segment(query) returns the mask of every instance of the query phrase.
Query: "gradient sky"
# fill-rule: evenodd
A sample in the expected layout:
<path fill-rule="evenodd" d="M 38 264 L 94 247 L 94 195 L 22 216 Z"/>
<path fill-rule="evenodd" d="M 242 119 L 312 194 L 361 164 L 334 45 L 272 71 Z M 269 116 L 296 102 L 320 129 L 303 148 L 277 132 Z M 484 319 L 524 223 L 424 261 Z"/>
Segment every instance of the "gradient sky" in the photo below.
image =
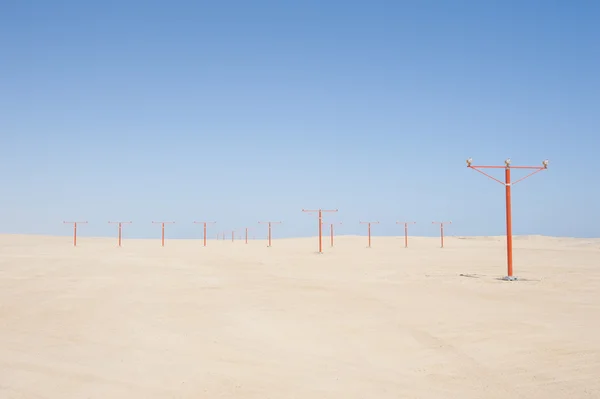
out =
<path fill-rule="evenodd" d="M 91 223 L 78 231 L 83 236 L 116 235 L 108 220 L 134 220 L 125 230 L 125 237 L 160 237 L 160 230 L 151 220 L 175 220 L 177 224 L 168 228 L 168 237 L 200 237 L 202 228 L 192 220 L 217 220 L 220 231 L 251 226 L 259 237 L 267 231 L 257 220 L 282 220 L 284 224 L 274 227 L 274 237 L 316 235 L 316 218 L 302 213 L 301 208 L 339 208 L 339 213 L 326 219 L 344 222 L 339 234 L 367 234 L 359 220 L 380 220 L 372 234 L 403 234 L 396 220 L 415 220 L 414 235 L 437 235 L 433 220 L 453 220 L 449 235 L 504 235 L 504 187 L 466 168 L 465 159 L 472 156 L 477 164 L 501 164 L 509 156 L 515 164 L 539 164 L 548 157 L 550 168 L 513 188 L 514 233 L 588 237 L 600 237 L 600 187 L 596 162 L 600 144 L 600 1 L 306 1 L 46 1 L 5 0 L 0 2 L 0 135 L 1 158 L 0 232 L 69 235 L 72 230 L 62 220 L 86 220 Z"/>

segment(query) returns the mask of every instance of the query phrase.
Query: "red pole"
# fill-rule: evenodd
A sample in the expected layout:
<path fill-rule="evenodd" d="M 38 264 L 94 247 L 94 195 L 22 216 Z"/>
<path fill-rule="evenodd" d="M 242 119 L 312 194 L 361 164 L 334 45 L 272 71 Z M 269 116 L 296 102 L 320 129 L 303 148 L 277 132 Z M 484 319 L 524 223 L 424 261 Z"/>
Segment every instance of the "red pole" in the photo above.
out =
<path fill-rule="evenodd" d="M 441 244 L 441 248 L 444 248 L 444 224 L 450 224 L 453 222 L 449 221 L 447 222 L 432 222 L 432 224 L 440 224 L 440 232 Z"/>
<path fill-rule="evenodd" d="M 338 212 L 338 210 L 337 209 L 333 210 L 325 210 L 321 209 L 315 210 L 310 210 L 302 209 L 302 212 L 314 213 L 318 213 L 318 244 L 319 252 L 317 253 L 323 253 L 322 246 L 322 230 L 323 216 L 323 212 Z"/>
<path fill-rule="evenodd" d="M 405 242 L 405 248 L 409 247 L 408 246 L 408 224 L 414 224 L 417 222 L 399 222 L 399 221 L 395 223 L 398 224 L 404 224 Z"/>
<path fill-rule="evenodd" d="M 361 224 L 367 224 L 368 226 L 368 248 L 371 248 L 371 224 L 379 224 L 379 222 L 377 221 L 375 222 L 358 222 Z"/>
<path fill-rule="evenodd" d="M 339 222 L 337 223 L 331 223 L 330 226 L 330 231 L 331 247 L 334 247 L 334 225 L 336 224 L 340 225 L 343 223 Z"/>
<path fill-rule="evenodd" d="M 248 244 L 248 229 L 246 226 L 245 231 L 245 244 Z"/>
<path fill-rule="evenodd" d="M 335 246 L 334 245 L 334 231 L 333 222 L 330 226 L 331 242 L 331 247 Z"/>
<path fill-rule="evenodd" d="M 318 214 L 319 226 L 318 230 L 319 238 L 319 253 L 322 253 L 322 225 L 323 221 L 322 216 L 322 211 L 320 208 Z"/>
<path fill-rule="evenodd" d="M 118 226 L 118 247 L 121 247 L 122 245 L 122 225 L 125 224 L 129 224 L 133 223 L 131 221 L 127 222 L 116 221 L 114 222 L 109 221 L 108 223 L 111 224 L 117 224 Z"/>
<path fill-rule="evenodd" d="M 259 221 L 258 223 L 261 224 L 268 224 L 268 247 L 271 247 L 272 244 L 271 239 L 271 225 L 274 224 L 279 224 L 283 223 L 281 221 L 277 222 L 266 221 L 264 222 Z"/>
<path fill-rule="evenodd" d="M 64 224 L 73 224 L 74 228 L 73 239 L 73 246 L 76 246 L 77 244 L 77 224 L 85 224 L 89 223 L 87 221 L 77 222 L 73 222 L 63 221 Z"/>
<path fill-rule="evenodd" d="M 512 254 L 513 250 L 512 241 L 512 222 L 511 199 L 511 174 L 510 167 L 505 168 L 505 184 L 506 206 L 506 224 L 507 246 L 507 270 L 509 278 L 513 277 L 513 259 Z"/>
<path fill-rule="evenodd" d="M 164 247 L 165 243 L 165 224 L 173 224 L 176 222 L 156 222 L 154 221 L 151 223 L 156 224 L 160 224 L 161 226 L 161 246 Z"/>
<path fill-rule="evenodd" d="M 512 233 L 512 221 L 511 198 L 511 190 L 512 186 L 526 179 L 531 176 L 540 172 L 548 168 L 548 160 L 544 160 L 541 166 L 511 166 L 511 160 L 507 159 L 504 166 L 480 166 L 472 165 L 473 160 L 470 157 L 466 162 L 468 167 L 505 186 L 506 214 L 507 265 L 507 275 L 504 279 L 511 281 L 516 279 L 513 275 L 513 256 Z M 514 182 L 511 182 L 511 173 L 510 169 L 520 169 L 533 170 L 530 173 Z M 504 182 L 482 171 L 481 169 L 505 169 L 505 178 Z"/>

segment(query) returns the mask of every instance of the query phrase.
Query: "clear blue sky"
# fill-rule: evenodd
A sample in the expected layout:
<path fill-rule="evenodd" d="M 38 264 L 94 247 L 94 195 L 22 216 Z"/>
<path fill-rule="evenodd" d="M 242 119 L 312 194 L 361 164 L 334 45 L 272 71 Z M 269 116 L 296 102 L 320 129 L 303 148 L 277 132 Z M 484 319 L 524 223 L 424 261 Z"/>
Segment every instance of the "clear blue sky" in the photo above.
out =
<path fill-rule="evenodd" d="M 380 220 L 373 234 L 402 234 L 395 220 L 417 220 L 413 234 L 437 235 L 433 220 L 453 220 L 447 234 L 498 235 L 505 233 L 503 187 L 466 168 L 464 160 L 472 156 L 477 163 L 500 163 L 509 156 L 515 164 L 536 164 L 550 158 L 550 169 L 513 188 L 514 233 L 600 237 L 600 180 L 596 162 L 600 146 L 600 2 L 592 1 L 145 1 L 4 1 L 0 2 L 0 130 L 1 166 L 0 233 L 72 234 L 62 220 L 88 220 L 90 224 L 80 229 L 80 235 L 115 235 L 116 229 L 106 223 L 110 219 L 134 220 L 125 235 L 157 238 L 161 230 L 151 220 L 175 220 L 178 224 L 167 229 L 170 237 L 200 237 L 201 229 L 192 220 L 218 220 L 220 231 L 252 225 L 259 236 L 267 230 L 257 220 L 283 220 L 284 224 L 273 228 L 275 237 L 316 234 L 315 217 L 301 213 L 301 208 L 339 208 L 340 234 L 366 234 L 358 220 Z"/>

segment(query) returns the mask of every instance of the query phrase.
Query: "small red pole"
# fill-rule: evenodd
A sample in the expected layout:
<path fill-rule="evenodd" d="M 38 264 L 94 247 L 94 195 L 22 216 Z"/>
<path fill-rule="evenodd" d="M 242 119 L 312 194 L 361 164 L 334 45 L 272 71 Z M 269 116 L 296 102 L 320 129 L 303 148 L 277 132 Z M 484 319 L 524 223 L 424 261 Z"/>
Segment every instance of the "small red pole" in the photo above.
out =
<path fill-rule="evenodd" d="M 512 225 L 511 192 L 512 186 L 526 179 L 531 176 L 540 172 L 548 168 L 548 160 L 544 160 L 541 166 L 511 166 L 511 160 L 506 158 L 504 166 L 480 166 L 472 165 L 473 160 L 470 157 L 466 162 L 468 167 L 505 186 L 506 216 L 506 233 L 507 255 L 507 275 L 504 279 L 511 281 L 516 279 L 513 275 L 513 260 Z M 482 171 L 481 169 L 505 169 L 505 177 L 504 182 Z M 520 169 L 531 170 L 530 173 L 514 182 L 511 182 L 511 169 Z"/>
<path fill-rule="evenodd" d="M 319 250 L 318 253 L 323 253 L 322 244 L 322 232 L 323 216 L 323 212 L 338 212 L 338 210 L 337 209 L 333 210 L 325 210 L 321 209 L 315 210 L 310 210 L 302 209 L 302 212 L 313 213 L 311 214 L 317 213 L 318 215 L 318 246 Z"/>
<path fill-rule="evenodd" d="M 330 226 L 331 240 L 331 247 L 335 246 L 334 245 L 334 231 L 333 222 Z"/>
<path fill-rule="evenodd" d="M 452 224 L 451 220 L 447 222 L 432 222 L 432 224 L 439 224 L 440 226 L 441 248 L 444 248 L 444 224 Z"/>
<path fill-rule="evenodd" d="M 371 224 L 379 224 L 379 222 L 377 221 L 375 222 L 358 222 L 361 224 L 367 224 L 368 226 L 368 248 L 371 248 Z"/>
<path fill-rule="evenodd" d="M 158 222 L 152 221 L 153 224 L 160 224 L 161 226 L 161 246 L 164 247 L 165 243 L 165 224 L 172 224 L 176 223 L 174 221 L 170 222 Z"/>
<path fill-rule="evenodd" d="M 245 244 L 248 244 L 248 233 L 249 229 L 247 226 L 245 229 Z"/>
<path fill-rule="evenodd" d="M 71 222 L 65 221 L 62 223 L 67 224 L 73 224 L 74 228 L 73 241 L 73 246 L 77 246 L 77 224 L 85 224 L 89 223 L 87 221 L 77 222 Z"/>
<path fill-rule="evenodd" d="M 110 221 L 107 223 L 112 224 L 117 224 L 118 226 L 118 247 L 121 247 L 122 245 L 122 225 L 125 224 L 129 224 L 133 223 L 131 221 L 125 222 L 118 221 L 112 222 Z"/>
<path fill-rule="evenodd" d="M 331 223 L 330 226 L 331 243 L 331 247 L 334 247 L 334 223 Z M 338 225 L 340 225 L 343 223 L 339 222 Z"/>
<path fill-rule="evenodd" d="M 396 222 L 396 224 L 404 224 L 405 242 L 405 248 L 409 247 L 408 246 L 408 224 L 414 224 L 417 222 Z"/>
<path fill-rule="evenodd" d="M 203 224 L 203 246 L 206 247 L 207 245 L 207 224 L 214 224 L 217 222 L 211 221 L 195 221 L 192 223 L 197 224 Z M 217 241 L 219 236 L 219 235 L 217 232 Z"/>
<path fill-rule="evenodd" d="M 266 221 L 264 222 L 260 221 L 257 223 L 262 224 L 268 224 L 268 247 L 271 247 L 272 245 L 272 231 L 271 233 L 272 228 L 272 224 L 281 224 L 282 222 L 280 221 L 276 222 Z"/>

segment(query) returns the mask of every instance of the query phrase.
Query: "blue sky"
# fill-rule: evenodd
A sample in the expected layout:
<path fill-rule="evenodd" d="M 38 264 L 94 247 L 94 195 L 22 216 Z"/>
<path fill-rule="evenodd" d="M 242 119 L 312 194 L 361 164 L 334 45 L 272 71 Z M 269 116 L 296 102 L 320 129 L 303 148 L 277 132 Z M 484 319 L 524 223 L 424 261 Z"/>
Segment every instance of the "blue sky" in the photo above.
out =
<path fill-rule="evenodd" d="M 267 233 L 258 220 L 281 220 L 285 223 L 274 227 L 274 237 L 315 235 L 316 219 L 301 212 L 302 208 L 340 208 L 329 220 L 343 221 L 339 234 L 367 234 L 359 220 L 380 220 L 372 234 L 403 234 L 395 220 L 417 220 L 413 234 L 438 235 L 432 220 L 453 220 L 446 233 L 465 235 L 499 235 L 505 233 L 503 187 L 466 168 L 464 160 L 472 156 L 477 163 L 500 164 L 509 156 L 515 164 L 538 164 L 548 157 L 551 168 L 513 188 L 514 233 L 600 237 L 599 179 L 596 167 L 600 119 L 600 3 L 592 1 L 168 1 L 8 1 L 0 2 L 0 130 L 1 166 L 0 233 L 72 234 L 62 220 L 88 220 L 90 224 L 79 229 L 80 235 L 115 235 L 116 229 L 107 220 L 133 220 L 125 236 L 158 237 L 161 231 L 151 220 L 175 220 L 166 233 L 171 237 L 200 237 L 202 228 L 192 220 L 217 220 L 220 231 L 253 226 L 258 236 Z"/>

